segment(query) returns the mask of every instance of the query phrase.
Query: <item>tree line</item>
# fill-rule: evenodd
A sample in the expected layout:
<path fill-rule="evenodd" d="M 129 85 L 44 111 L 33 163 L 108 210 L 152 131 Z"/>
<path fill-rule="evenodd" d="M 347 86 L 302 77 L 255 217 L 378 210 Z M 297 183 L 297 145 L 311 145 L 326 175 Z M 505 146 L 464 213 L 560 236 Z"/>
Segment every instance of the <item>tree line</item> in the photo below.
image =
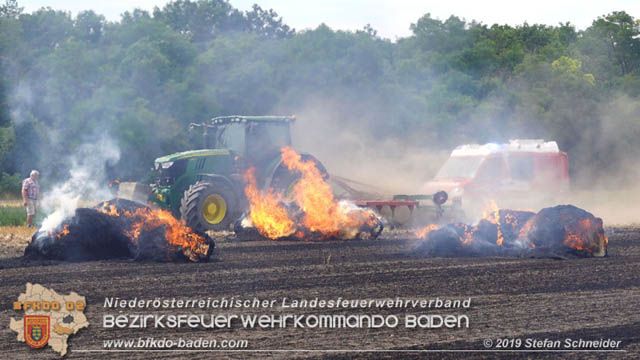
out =
<path fill-rule="evenodd" d="M 638 174 L 628 170 L 640 153 L 640 145 L 635 141 L 640 131 L 640 22 L 624 11 L 601 15 L 584 31 L 567 22 L 556 25 L 528 24 L 514 26 L 468 21 L 455 16 L 442 20 L 426 14 L 410 25 L 412 35 L 392 41 L 380 37 L 370 25 L 358 31 L 334 30 L 323 24 L 312 30 L 295 31 L 274 11 L 255 5 L 248 11 L 237 10 L 226 0 L 175 0 L 150 12 L 137 9 L 123 14 L 115 23 L 92 11 L 83 11 L 74 16 L 67 12 L 45 8 L 26 14 L 15 0 L 7 0 L 0 7 L 0 158 L 1 184 L 10 184 L 36 167 L 50 180 L 63 178 L 76 148 L 105 134 L 113 137 L 124 155 L 109 171 L 113 177 L 144 179 L 155 157 L 189 148 L 188 123 L 231 114 L 256 115 L 295 112 L 312 97 L 330 100 L 341 123 L 351 128 L 366 124 L 362 131 L 373 138 L 396 138 L 418 146 L 446 149 L 461 143 L 503 141 L 513 138 L 543 138 L 555 140 L 569 153 L 572 173 L 587 185 L 616 174 L 619 181 Z"/>

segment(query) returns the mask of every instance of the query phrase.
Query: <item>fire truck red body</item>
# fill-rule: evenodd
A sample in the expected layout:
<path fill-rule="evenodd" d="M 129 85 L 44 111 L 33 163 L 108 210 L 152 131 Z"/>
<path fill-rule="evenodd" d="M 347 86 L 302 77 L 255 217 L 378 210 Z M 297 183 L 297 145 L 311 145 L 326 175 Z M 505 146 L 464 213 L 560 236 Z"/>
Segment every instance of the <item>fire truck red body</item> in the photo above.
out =
<path fill-rule="evenodd" d="M 528 140 L 511 140 L 506 144 L 462 145 L 453 150 L 450 157 L 441 168 L 433 180 L 426 183 L 421 189 L 422 193 L 434 193 L 441 190 L 446 191 L 453 203 L 460 203 L 466 209 L 471 205 L 484 203 L 488 200 L 496 200 L 500 206 L 511 206 L 516 208 L 545 206 L 558 201 L 569 189 L 568 158 L 566 152 L 560 151 L 556 141 Z"/>

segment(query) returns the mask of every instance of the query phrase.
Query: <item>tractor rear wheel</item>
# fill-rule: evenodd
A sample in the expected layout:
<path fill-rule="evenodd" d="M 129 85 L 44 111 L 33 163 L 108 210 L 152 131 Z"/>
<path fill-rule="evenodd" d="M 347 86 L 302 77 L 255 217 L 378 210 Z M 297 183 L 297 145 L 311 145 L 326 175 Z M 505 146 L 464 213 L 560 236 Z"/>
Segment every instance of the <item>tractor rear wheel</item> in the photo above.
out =
<path fill-rule="evenodd" d="M 282 171 L 278 171 L 274 177 L 271 186 L 275 191 L 283 195 L 283 196 L 287 201 L 291 201 L 290 197 L 292 196 L 294 187 L 298 182 L 302 176 L 300 174 L 296 174 L 290 173 L 285 167 Z"/>
<path fill-rule="evenodd" d="M 294 188 L 302 176 L 299 172 L 290 170 L 283 164 L 281 164 L 274 173 L 270 187 L 284 195 L 285 199 L 291 200 L 291 196 Z M 302 161 L 312 161 L 321 174 L 324 180 L 328 179 L 329 175 L 322 163 L 311 155 L 306 154 L 302 154 Z"/>
<path fill-rule="evenodd" d="M 226 184 L 219 182 L 213 182 L 199 181 L 189 187 L 184 193 L 181 203 L 180 210 L 181 218 L 186 221 L 187 226 L 197 231 L 218 230 L 229 230 L 230 225 L 238 215 L 236 198 L 232 189 Z"/>

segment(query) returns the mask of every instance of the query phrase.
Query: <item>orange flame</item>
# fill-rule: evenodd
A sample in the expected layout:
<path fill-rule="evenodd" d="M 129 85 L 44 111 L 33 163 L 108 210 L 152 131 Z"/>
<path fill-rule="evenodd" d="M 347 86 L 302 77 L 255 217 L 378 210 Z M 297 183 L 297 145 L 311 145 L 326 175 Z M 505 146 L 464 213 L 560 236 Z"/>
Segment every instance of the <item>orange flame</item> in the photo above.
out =
<path fill-rule="evenodd" d="M 461 239 L 464 245 L 472 242 L 474 233 L 477 229 L 477 227 L 473 227 L 465 226 L 464 235 L 465 235 L 464 239 Z"/>
<path fill-rule="evenodd" d="M 274 193 L 272 189 L 265 191 L 258 190 L 256 183 L 255 172 L 255 168 L 251 168 L 245 172 L 244 177 L 247 184 L 245 188 L 245 194 L 250 204 L 250 208 L 249 217 L 254 227 L 258 230 L 260 234 L 268 238 L 275 239 L 288 236 L 294 233 L 296 229 L 293 220 L 289 218 L 286 209 L 281 205 L 280 201 L 281 195 Z"/>
<path fill-rule="evenodd" d="M 372 220 L 371 213 L 364 209 L 354 211 L 335 199 L 330 186 L 324 179 L 320 171 L 313 160 L 303 161 L 301 156 L 290 147 L 281 148 L 283 161 L 289 170 L 300 173 L 301 177 L 294 186 L 292 197 L 304 212 L 303 225 L 312 232 L 320 232 L 329 237 L 336 236 L 340 237 L 351 230 L 359 228 Z"/>
<path fill-rule="evenodd" d="M 70 233 L 69 229 L 68 224 L 65 224 L 62 230 L 58 233 L 56 237 L 59 238 L 60 238 L 69 234 Z"/>
<path fill-rule="evenodd" d="M 594 234 L 596 238 L 593 238 L 593 231 L 594 225 L 588 217 L 570 226 L 565 226 L 565 237 L 563 243 L 564 245 L 576 250 L 583 251 L 591 254 L 591 253 L 599 251 L 602 245 L 606 248 L 609 239 L 601 233 Z"/>
<path fill-rule="evenodd" d="M 286 200 L 294 201 L 302 211 L 302 216 L 299 223 L 292 219 L 283 203 L 283 194 L 275 193 L 273 189 L 263 190 L 258 190 L 253 168 L 248 170 L 244 176 L 247 183 L 245 192 L 250 205 L 249 219 L 262 236 L 273 239 L 294 235 L 302 240 L 307 232 L 322 234 L 322 237 L 330 237 L 351 238 L 356 237 L 361 227 L 366 224 L 375 226 L 377 219 L 371 210 L 358 208 L 348 203 L 342 202 L 335 199 L 330 186 L 324 179 L 322 174 L 313 161 L 303 161 L 301 156 L 288 146 L 281 149 L 283 162 L 291 172 L 300 174 L 300 178 L 296 182 Z"/>
<path fill-rule="evenodd" d="M 583 248 L 583 239 L 577 235 L 572 233 L 571 231 L 567 231 L 566 234 L 563 244 L 569 247 L 574 249 L 579 250 L 590 252 L 591 251 L 587 248 Z"/>
<path fill-rule="evenodd" d="M 106 202 L 104 202 L 102 208 L 100 208 L 100 211 L 108 215 L 113 216 L 119 216 L 120 214 L 115 206 Z M 132 216 L 133 215 L 129 212 L 127 212 L 129 216 Z"/>
<path fill-rule="evenodd" d="M 431 231 L 436 230 L 440 227 L 438 225 L 434 224 L 430 224 L 414 233 L 417 238 L 421 238 L 428 234 Z"/>
<path fill-rule="evenodd" d="M 488 204 L 483 211 L 482 215 L 483 219 L 484 219 L 492 223 L 497 225 L 497 237 L 496 244 L 500 246 L 503 244 L 504 238 L 500 226 L 500 221 L 499 208 L 495 200 L 491 200 Z"/>
<path fill-rule="evenodd" d="M 608 238 L 604 235 L 601 219 L 590 217 L 582 217 L 577 219 L 572 215 L 558 215 L 561 217 L 553 220 L 564 223 L 564 238 L 554 239 L 546 244 L 547 240 L 532 232 L 539 230 L 541 225 L 543 232 L 547 219 L 534 216 L 528 217 L 528 220 L 524 221 L 525 217 L 519 217 L 518 210 L 512 211 L 506 210 L 501 213 L 495 201 L 491 201 L 482 213 L 483 219 L 497 226 L 497 237 L 496 244 L 503 247 L 505 231 L 514 242 L 507 245 L 528 246 L 534 249 L 549 246 L 558 246 L 560 241 L 563 246 L 590 254 L 594 256 L 605 256 L 608 243 Z M 473 242 L 477 235 L 487 236 L 480 232 L 479 224 L 472 226 L 460 223 L 453 223 L 453 227 L 458 234 L 459 240 L 465 245 Z M 415 233 L 417 237 L 423 237 L 430 231 L 438 228 L 434 225 L 429 225 Z M 531 238 L 540 238 L 542 242 L 536 245 Z"/>
<path fill-rule="evenodd" d="M 160 209 L 154 209 L 143 207 L 139 208 L 132 212 L 124 209 L 120 211 L 113 205 L 105 202 L 99 211 L 111 216 L 124 216 L 139 219 L 131 225 L 130 229 L 124 233 L 130 238 L 133 243 L 137 243 L 142 232 L 152 231 L 160 227 L 164 227 L 164 236 L 170 246 L 180 249 L 189 259 L 193 261 L 197 260 L 199 256 L 205 257 L 209 250 L 209 246 L 204 237 L 195 233 L 187 226 L 185 221 L 176 219 L 170 212 Z"/>
<path fill-rule="evenodd" d="M 209 245 L 205 241 L 204 237 L 195 233 L 187 226 L 185 221 L 176 219 L 169 211 L 159 209 L 155 210 L 148 208 L 140 208 L 135 211 L 134 215 L 143 219 L 133 224 L 131 232 L 136 242 L 142 231 L 150 231 L 163 225 L 165 229 L 165 237 L 170 245 L 174 245 L 183 249 L 189 249 L 197 254 L 202 252 L 202 256 L 207 253 Z"/>

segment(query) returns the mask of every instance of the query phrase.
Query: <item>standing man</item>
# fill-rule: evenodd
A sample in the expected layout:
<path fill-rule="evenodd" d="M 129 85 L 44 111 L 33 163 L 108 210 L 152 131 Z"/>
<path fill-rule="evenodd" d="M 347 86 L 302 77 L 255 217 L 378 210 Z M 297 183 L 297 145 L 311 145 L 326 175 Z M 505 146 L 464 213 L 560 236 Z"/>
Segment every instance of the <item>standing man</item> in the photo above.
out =
<path fill-rule="evenodd" d="M 22 185 L 22 192 L 23 204 L 26 208 L 27 214 L 27 223 L 28 227 L 32 227 L 33 219 L 35 217 L 36 213 L 37 202 L 39 198 L 39 186 L 38 181 L 39 172 L 36 170 L 32 170 L 29 178 L 23 180 Z"/>

